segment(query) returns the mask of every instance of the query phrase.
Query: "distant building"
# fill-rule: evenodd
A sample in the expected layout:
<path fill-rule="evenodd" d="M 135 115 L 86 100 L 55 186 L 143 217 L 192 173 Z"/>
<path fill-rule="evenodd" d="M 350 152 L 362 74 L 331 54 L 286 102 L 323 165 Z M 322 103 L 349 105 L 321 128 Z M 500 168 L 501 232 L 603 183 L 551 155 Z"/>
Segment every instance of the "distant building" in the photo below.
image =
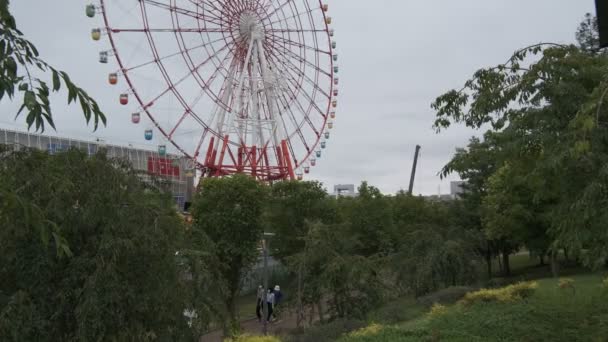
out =
<path fill-rule="evenodd" d="M 134 169 L 142 172 L 142 179 L 147 182 L 151 182 L 153 178 L 161 182 L 154 182 L 164 190 L 171 193 L 179 210 L 183 211 L 192 198 L 194 191 L 194 179 L 195 173 L 191 169 L 190 160 L 181 156 L 166 154 L 161 156 L 158 152 L 130 147 L 112 145 L 108 145 L 101 141 L 92 142 L 81 140 L 76 140 L 65 137 L 57 137 L 0 129 L 0 144 L 29 147 L 46 151 L 50 154 L 58 153 L 73 148 L 77 148 L 91 155 L 96 153 L 101 148 L 106 149 L 108 157 L 123 158 L 129 161 Z"/>
<path fill-rule="evenodd" d="M 452 181 L 450 184 L 450 195 L 454 197 L 455 198 L 460 197 L 465 191 L 465 190 L 463 186 L 467 183 L 464 181 Z"/>
<path fill-rule="evenodd" d="M 338 197 L 356 197 L 357 195 L 355 191 L 355 185 L 353 184 L 346 184 L 344 185 L 335 185 L 334 188 L 334 192 L 331 196 Z"/>
<path fill-rule="evenodd" d="M 437 195 L 423 196 L 426 200 L 436 202 L 442 201 L 441 202 L 451 201 L 455 199 L 455 198 L 453 195 L 449 194 L 443 194 L 441 195 Z"/>
<path fill-rule="evenodd" d="M 450 194 L 440 194 L 436 195 L 424 196 L 424 198 L 430 201 L 449 201 L 458 199 L 465 191 L 463 186 L 467 183 L 463 181 L 451 181 L 450 184 Z"/>

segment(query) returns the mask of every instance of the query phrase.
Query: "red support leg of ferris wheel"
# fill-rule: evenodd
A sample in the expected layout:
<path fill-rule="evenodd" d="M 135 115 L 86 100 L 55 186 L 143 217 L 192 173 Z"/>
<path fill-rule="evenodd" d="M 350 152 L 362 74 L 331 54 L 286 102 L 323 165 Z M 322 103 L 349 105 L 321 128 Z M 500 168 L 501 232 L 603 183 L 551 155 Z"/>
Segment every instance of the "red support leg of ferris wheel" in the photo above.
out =
<path fill-rule="evenodd" d="M 289 156 L 287 143 L 284 139 L 281 143 L 284 156 L 285 164 L 286 164 L 287 172 L 288 175 L 290 180 L 295 180 L 295 176 L 293 168 L 291 164 L 291 160 Z"/>

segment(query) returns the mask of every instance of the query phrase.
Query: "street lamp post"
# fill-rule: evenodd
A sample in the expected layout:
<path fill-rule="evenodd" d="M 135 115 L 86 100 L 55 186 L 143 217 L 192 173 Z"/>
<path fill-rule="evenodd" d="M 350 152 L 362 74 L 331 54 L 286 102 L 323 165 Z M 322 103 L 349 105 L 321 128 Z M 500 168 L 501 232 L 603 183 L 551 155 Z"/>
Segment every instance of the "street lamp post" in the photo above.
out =
<path fill-rule="evenodd" d="M 269 240 L 266 238 L 271 238 L 276 234 L 270 233 L 264 232 L 262 242 L 263 251 L 263 255 L 264 271 L 263 270 L 264 295 L 263 297 L 264 303 L 262 303 L 263 321 L 263 334 L 267 336 L 267 324 L 268 314 L 270 310 L 268 299 L 268 258 Z"/>

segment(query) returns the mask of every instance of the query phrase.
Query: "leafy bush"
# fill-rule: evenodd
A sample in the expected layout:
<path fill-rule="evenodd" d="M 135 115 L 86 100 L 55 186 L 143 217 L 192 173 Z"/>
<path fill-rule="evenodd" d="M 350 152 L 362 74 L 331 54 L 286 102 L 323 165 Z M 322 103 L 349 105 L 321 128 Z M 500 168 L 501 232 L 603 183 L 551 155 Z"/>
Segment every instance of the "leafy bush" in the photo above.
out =
<path fill-rule="evenodd" d="M 428 316 L 431 318 L 435 318 L 443 315 L 447 313 L 448 310 L 447 307 L 441 304 L 435 303 L 431 308 L 430 313 L 429 311 Z"/>
<path fill-rule="evenodd" d="M 179 341 L 193 338 L 182 313 L 189 303 L 187 284 L 183 281 L 181 268 L 175 255 L 182 243 L 184 228 L 170 197 L 152 189 L 141 181 L 137 173 L 123 161 L 109 160 L 103 152 L 90 157 L 84 152 L 73 150 L 52 156 L 43 151 L 24 150 L 0 153 L 0 233 L 0 288 L 4 298 L 0 304 L 0 341 L 144 341 L 152 339 Z M 9 202 L 2 196 L 5 189 L 20 189 Z"/>
<path fill-rule="evenodd" d="M 538 282 L 521 282 L 503 288 L 495 289 L 482 289 L 478 291 L 466 294 L 459 302 L 465 306 L 471 305 L 475 303 L 484 302 L 496 302 L 505 303 L 517 301 L 531 296 L 538 287 Z"/>
<path fill-rule="evenodd" d="M 378 324 L 372 324 L 364 328 L 359 329 L 349 334 L 350 337 L 356 337 L 354 338 L 361 337 L 366 337 L 374 335 L 377 335 L 383 328 L 383 326 Z"/>
<path fill-rule="evenodd" d="M 574 280 L 570 278 L 560 278 L 558 282 L 558 288 L 564 290 L 564 289 L 568 289 L 571 290 L 573 295 L 577 292 L 576 291 L 574 284 Z"/>
<path fill-rule="evenodd" d="M 570 278 L 560 278 L 558 283 L 558 287 L 561 289 L 572 288 L 574 287 L 574 280 Z"/>
<path fill-rule="evenodd" d="M 228 339 L 223 342 L 281 342 L 281 340 L 275 337 L 271 336 L 257 336 L 243 335 L 232 339 Z"/>

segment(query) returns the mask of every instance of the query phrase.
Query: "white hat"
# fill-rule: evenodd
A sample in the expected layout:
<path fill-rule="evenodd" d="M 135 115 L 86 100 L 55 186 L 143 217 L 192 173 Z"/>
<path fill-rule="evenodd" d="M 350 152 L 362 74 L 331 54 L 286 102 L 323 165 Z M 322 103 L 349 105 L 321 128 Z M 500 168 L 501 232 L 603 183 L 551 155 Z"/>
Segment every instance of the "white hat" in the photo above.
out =
<path fill-rule="evenodd" d="M 275 285 L 274 291 L 275 290 L 276 291 L 280 291 L 280 289 L 279 285 Z"/>

